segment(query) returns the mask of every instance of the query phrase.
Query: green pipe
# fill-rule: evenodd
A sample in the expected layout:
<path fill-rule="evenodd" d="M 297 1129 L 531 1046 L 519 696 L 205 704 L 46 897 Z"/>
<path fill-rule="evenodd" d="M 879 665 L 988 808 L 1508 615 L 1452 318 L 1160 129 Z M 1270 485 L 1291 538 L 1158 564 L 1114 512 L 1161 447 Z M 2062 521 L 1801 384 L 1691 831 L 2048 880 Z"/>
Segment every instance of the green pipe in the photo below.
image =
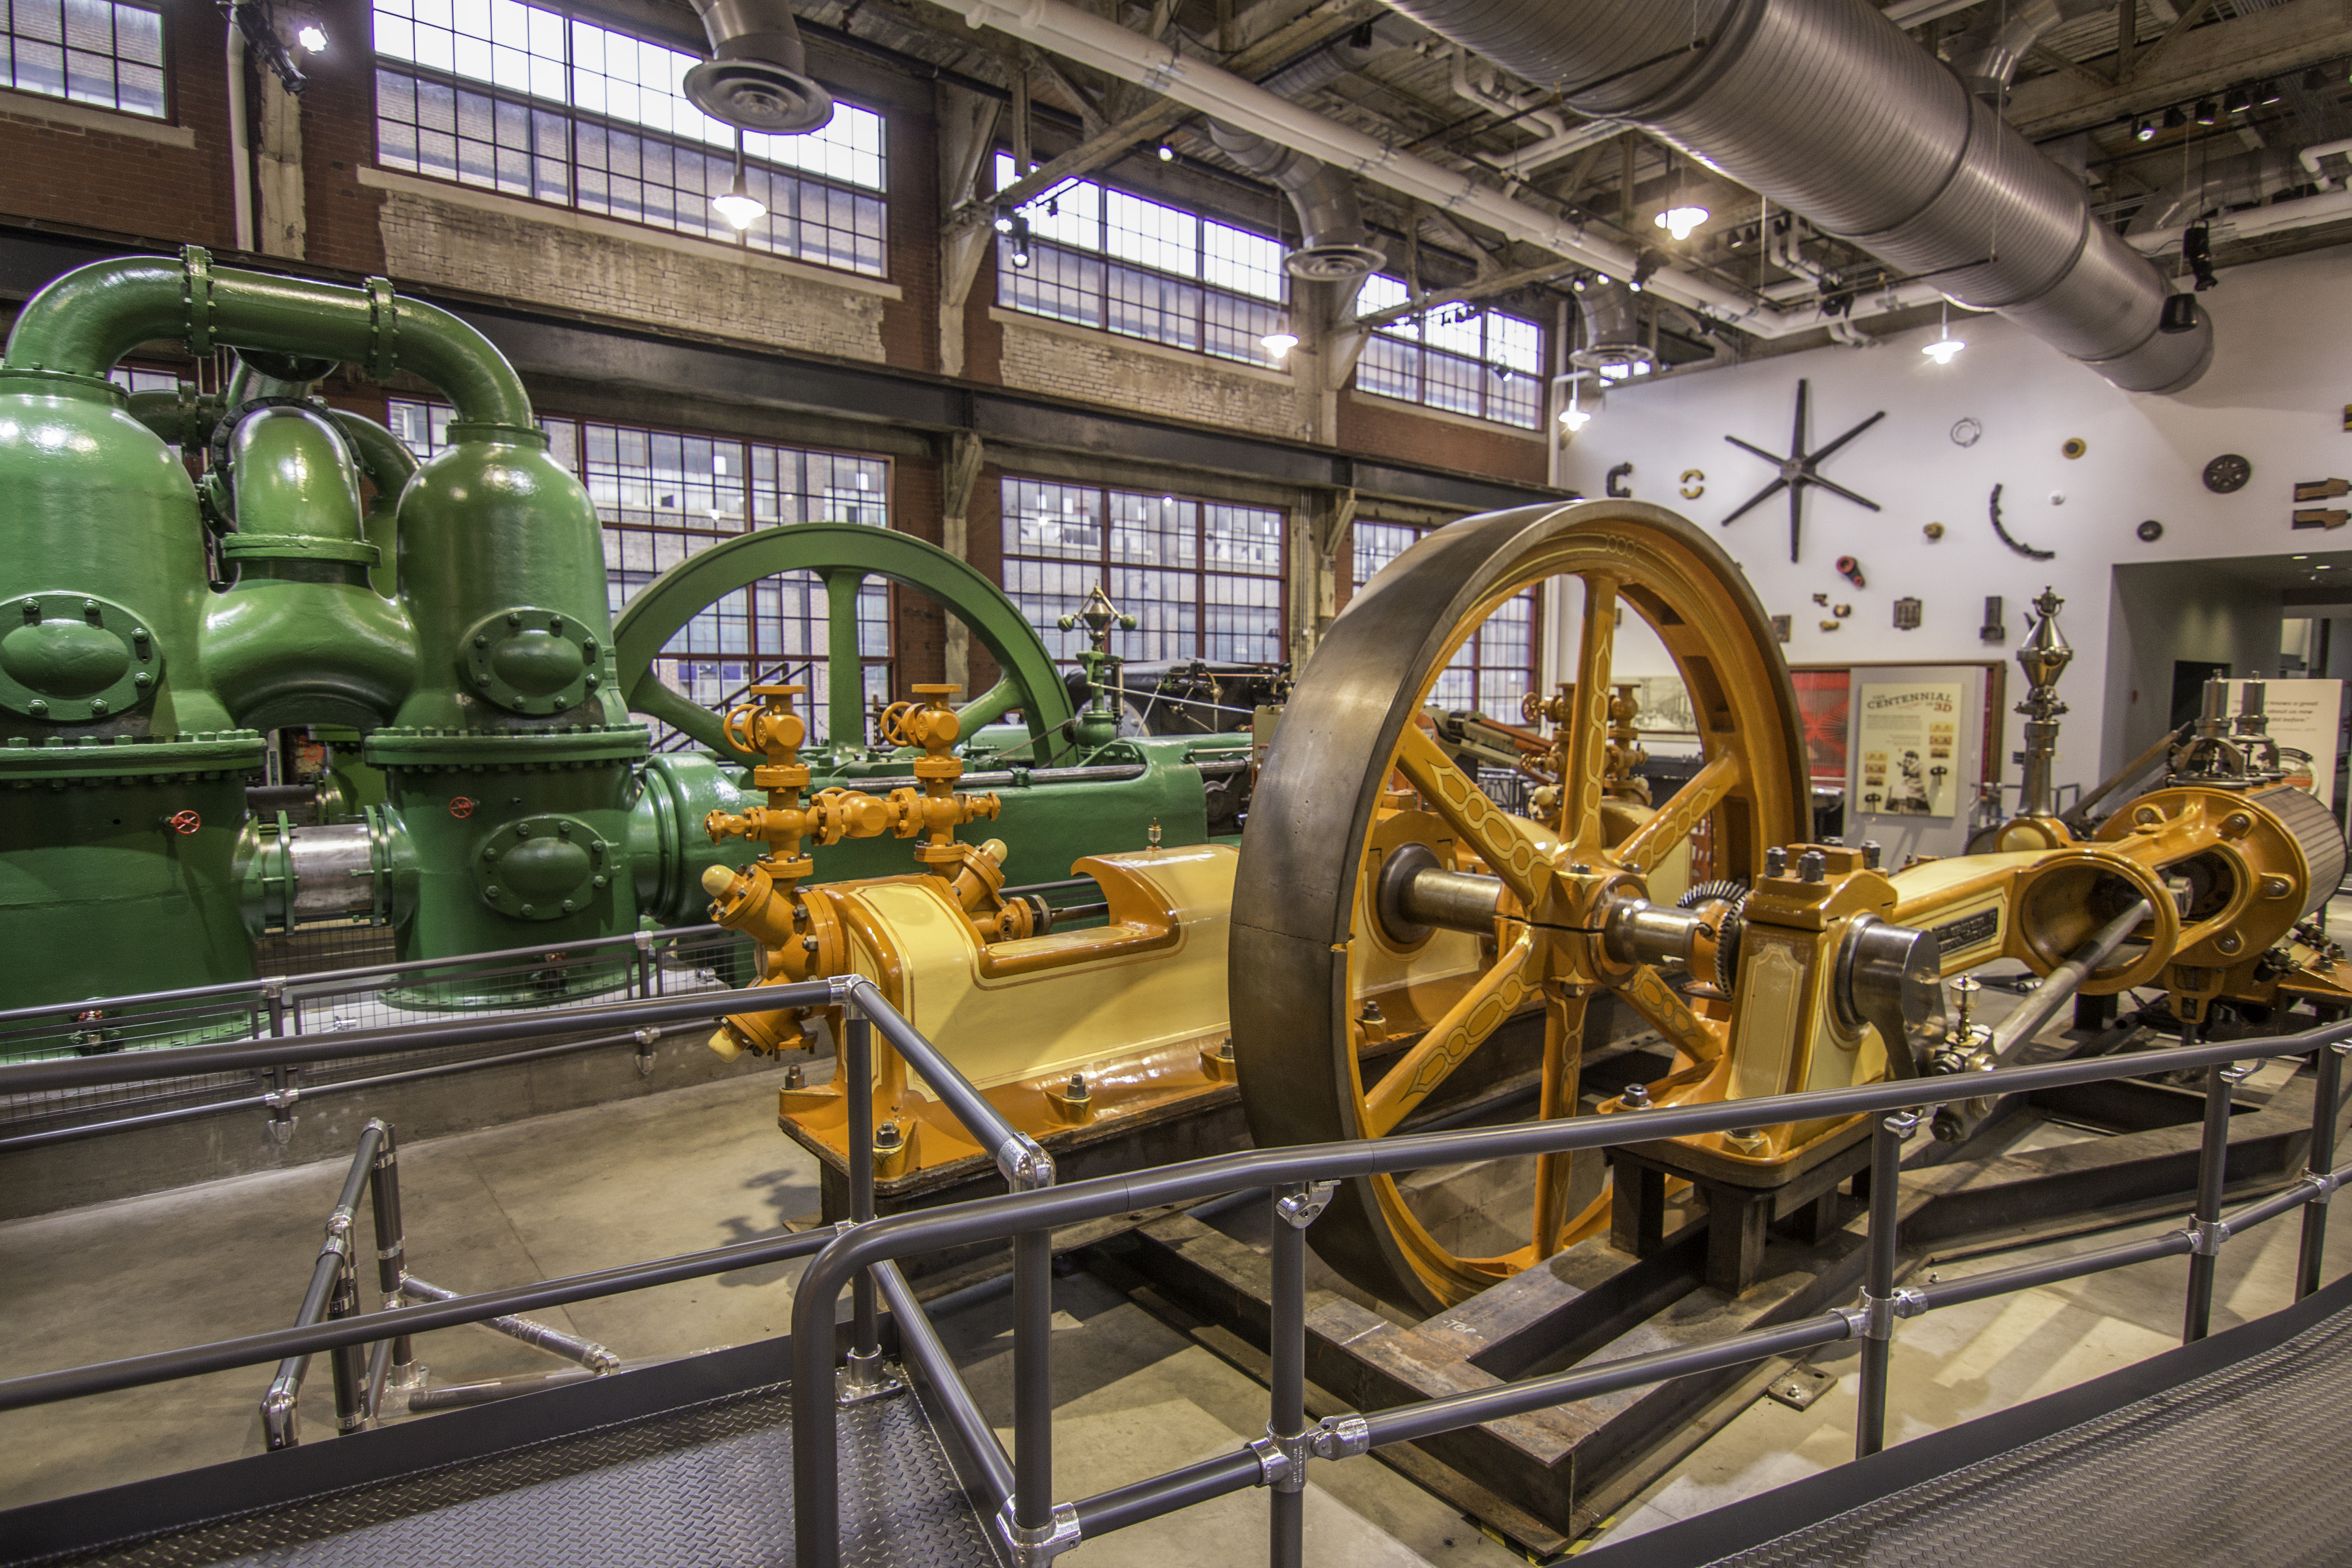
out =
<path fill-rule="evenodd" d="M 167 444 L 183 447 L 199 447 L 208 441 L 220 412 L 219 399 L 195 395 L 193 384 L 183 381 L 173 392 L 134 392 L 129 395 L 129 413 Z"/>
<path fill-rule="evenodd" d="M 358 456 L 360 467 L 383 501 L 395 502 L 418 465 L 414 454 L 383 425 L 356 414 L 340 410 L 329 410 L 329 416 L 351 442 Z"/>
<path fill-rule="evenodd" d="M 100 381 L 121 357 L 142 342 L 169 339 L 201 353 L 215 345 L 352 361 L 381 382 L 398 368 L 415 373 L 450 399 L 463 425 L 499 426 L 500 438 L 542 443 L 520 380 L 496 348 L 475 329 L 437 307 L 396 295 L 380 279 L 362 289 L 212 266 L 207 253 L 191 246 L 179 260 L 131 257 L 94 262 L 58 278 L 26 303 L 12 331 L 0 370 L 75 375 Z"/>

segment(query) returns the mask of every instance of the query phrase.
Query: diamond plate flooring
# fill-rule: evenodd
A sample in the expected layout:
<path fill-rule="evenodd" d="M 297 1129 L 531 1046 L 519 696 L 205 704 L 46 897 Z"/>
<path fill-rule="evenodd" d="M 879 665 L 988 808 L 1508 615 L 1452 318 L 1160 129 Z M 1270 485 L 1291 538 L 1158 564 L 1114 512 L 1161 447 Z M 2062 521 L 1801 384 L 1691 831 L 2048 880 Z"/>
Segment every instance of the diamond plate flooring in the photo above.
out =
<path fill-rule="evenodd" d="M 1899 1563 L 1906 1568 L 1979 1568 L 1991 1563 L 2132 1564 L 2134 1568 L 2332 1568 L 2352 1559 L 2352 1492 L 2305 1469 L 2315 1458 L 2352 1446 L 2352 1313 L 2338 1313 L 2274 1349 L 2073 1427 L 1874 1501 L 1758 1547 L 1718 1560 L 1721 1568 L 1853 1568 Z"/>
<path fill-rule="evenodd" d="M 182 1568 L 230 1563 L 289 1568 L 446 1568 L 456 1563 L 486 1563 L 513 1568 L 710 1568 L 714 1565 L 788 1564 L 793 1559 L 793 1512 L 788 1389 L 780 1385 L 509 1451 L 479 1463 L 457 1466 L 210 1524 L 69 1562 L 115 1568 Z M 845 1562 L 864 1568 L 992 1568 L 1001 1562 L 916 1399 L 905 1394 L 843 1409 L 841 1480 Z"/>

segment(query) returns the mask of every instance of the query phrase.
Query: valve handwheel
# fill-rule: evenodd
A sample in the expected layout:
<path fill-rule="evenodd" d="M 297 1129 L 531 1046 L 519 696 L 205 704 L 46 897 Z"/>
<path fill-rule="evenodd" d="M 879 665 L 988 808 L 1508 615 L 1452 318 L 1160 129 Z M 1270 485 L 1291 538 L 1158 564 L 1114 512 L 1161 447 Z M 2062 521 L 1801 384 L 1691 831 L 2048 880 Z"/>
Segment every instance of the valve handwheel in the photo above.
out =
<path fill-rule="evenodd" d="M 462 820 L 470 817 L 477 808 L 477 804 L 472 798 L 460 795 L 451 799 L 447 805 L 448 815 L 453 818 Z"/>
<path fill-rule="evenodd" d="M 1628 1005 L 1676 1051 L 1671 1099 L 1719 1095 L 1727 1025 L 1703 1016 L 1652 966 L 1612 959 L 1597 928 L 1609 903 L 1648 892 L 1647 879 L 1707 824 L 1715 878 L 1759 876 L 1767 848 L 1803 837 L 1811 799 L 1795 695 L 1767 616 L 1727 554 L 1684 519 L 1638 501 L 1599 500 L 1476 516 L 1433 531 L 1383 570 L 1337 621 L 1295 689 L 1258 785 L 1237 871 L 1229 968 L 1234 1037 L 1244 1108 L 1259 1147 L 1386 1135 L 1397 1130 L 1521 1007 L 1539 1004 L 1546 1016 L 1540 1115 L 1575 1114 L 1584 1025 L 1604 998 Z M 1539 583 L 1580 579 L 1582 618 L 1557 817 L 1543 823 L 1509 815 L 1440 749 L 1417 720 L 1437 680 L 1472 634 L 1500 606 Z M 1603 1223 L 1601 1205 L 1581 1217 L 1567 1214 L 1568 1160 L 1539 1161 L 1523 1247 L 1494 1257 L 1458 1253 L 1416 1209 L 1412 1183 L 1385 1176 L 1347 1182 L 1311 1236 L 1318 1254 L 1352 1282 L 1388 1300 L 1430 1311 L 1463 1300 Z M 1645 622 L 1675 661 L 1696 716 L 1705 763 L 1660 811 L 1633 827 L 1606 805 L 1610 679 L 1620 609 Z M 1419 1037 L 1370 1083 L 1363 1053 L 1397 1022 Z"/>
<path fill-rule="evenodd" d="M 192 836 L 202 828 L 202 819 L 200 814 L 193 809 L 183 809 L 168 818 L 168 826 L 179 836 Z"/>

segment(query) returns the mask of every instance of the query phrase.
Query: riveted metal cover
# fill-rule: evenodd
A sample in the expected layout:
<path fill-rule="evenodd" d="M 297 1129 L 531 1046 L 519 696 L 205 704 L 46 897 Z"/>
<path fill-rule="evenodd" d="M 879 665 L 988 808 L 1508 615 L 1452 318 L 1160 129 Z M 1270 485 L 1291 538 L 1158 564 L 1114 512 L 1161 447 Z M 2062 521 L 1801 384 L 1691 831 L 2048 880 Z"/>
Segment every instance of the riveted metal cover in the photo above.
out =
<path fill-rule="evenodd" d="M 716 1564 L 790 1563 L 794 1552 L 789 1388 L 779 1385 L 521 1447 L 483 1460 L 389 1480 L 63 1561 L 120 1568 L 236 1563 L 309 1568 L 447 1568 L 457 1563 L 497 1563 L 502 1568 L 709 1568 Z M 846 1406 L 840 1413 L 843 1563 L 873 1568 L 999 1564 L 995 1544 L 964 1495 L 917 1399 L 908 1394 Z"/>
<path fill-rule="evenodd" d="M 2352 1560 L 2352 1491 L 2307 1467 L 2352 1443 L 2352 1313 L 2336 1313 L 2272 1350 L 2109 1413 L 1716 1562 L 1716 1568 L 1850 1568 L 1900 1563 L 1905 1568 L 1986 1568 L 1992 1564 L 2131 1564 L 2135 1568 L 2329 1568 Z"/>

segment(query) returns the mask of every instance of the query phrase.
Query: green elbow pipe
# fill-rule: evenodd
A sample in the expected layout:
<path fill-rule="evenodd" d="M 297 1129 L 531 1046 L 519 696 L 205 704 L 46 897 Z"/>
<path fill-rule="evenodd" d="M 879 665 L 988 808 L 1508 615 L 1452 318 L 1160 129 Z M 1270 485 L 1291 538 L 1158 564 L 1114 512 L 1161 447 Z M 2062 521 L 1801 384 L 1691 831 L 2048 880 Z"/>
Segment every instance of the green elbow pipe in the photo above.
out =
<path fill-rule="evenodd" d="M 511 366 L 480 332 L 437 307 L 394 295 L 381 279 L 362 289 L 213 266 L 206 252 L 192 247 L 177 261 L 135 257 L 91 263 L 57 279 L 27 302 L 12 331 L 0 370 L 102 378 L 123 355 L 143 342 L 179 341 L 199 354 L 216 346 L 356 361 L 377 381 L 405 368 L 450 398 L 463 425 L 500 426 L 499 437 L 540 443 L 529 398 Z"/>
<path fill-rule="evenodd" d="M 167 444 L 185 447 L 199 447 L 209 440 L 221 410 L 218 399 L 194 395 L 192 384 L 183 382 L 175 392 L 135 392 L 129 395 L 129 413 Z"/>
<path fill-rule="evenodd" d="M 353 447 L 362 470 L 384 502 L 395 501 L 418 466 L 414 454 L 383 425 L 356 414 L 340 410 L 329 410 L 329 416 Z"/>

